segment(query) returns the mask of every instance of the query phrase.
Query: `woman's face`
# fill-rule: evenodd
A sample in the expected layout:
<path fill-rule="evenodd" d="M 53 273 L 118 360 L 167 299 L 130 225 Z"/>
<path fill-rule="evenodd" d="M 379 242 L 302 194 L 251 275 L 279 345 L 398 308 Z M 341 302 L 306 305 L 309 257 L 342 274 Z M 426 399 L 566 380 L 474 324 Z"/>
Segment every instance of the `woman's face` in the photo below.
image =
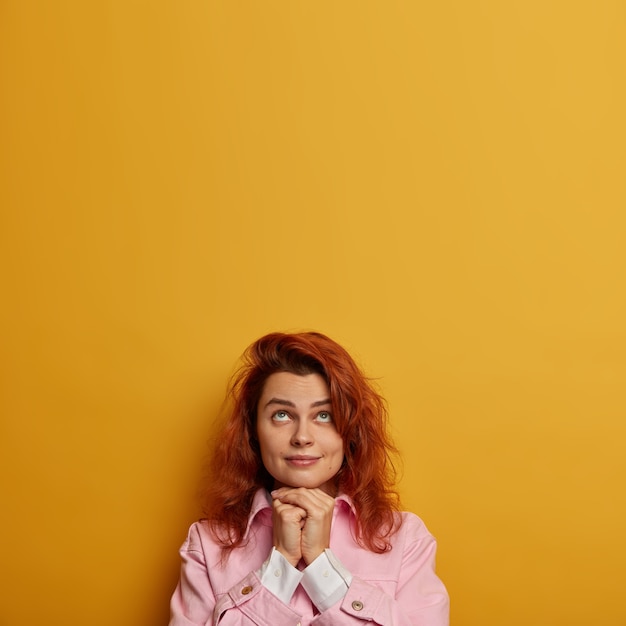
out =
<path fill-rule="evenodd" d="M 302 376 L 287 372 L 280 372 L 270 375 L 266 381 L 257 408 L 257 432 L 263 464 L 275 481 L 275 486 L 320 488 L 331 495 L 336 495 L 335 477 L 344 461 L 343 441 L 336 429 L 332 415 L 329 389 L 323 377 L 316 373 Z"/>

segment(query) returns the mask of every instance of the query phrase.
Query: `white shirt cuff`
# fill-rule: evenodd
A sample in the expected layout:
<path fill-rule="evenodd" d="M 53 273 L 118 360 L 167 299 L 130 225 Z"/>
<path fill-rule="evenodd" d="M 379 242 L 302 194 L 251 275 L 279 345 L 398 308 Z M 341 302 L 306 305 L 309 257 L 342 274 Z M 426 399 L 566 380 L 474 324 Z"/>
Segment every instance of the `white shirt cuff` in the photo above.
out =
<path fill-rule="evenodd" d="M 326 550 L 304 569 L 301 583 L 311 600 L 320 612 L 327 610 L 344 597 L 352 580 L 352 576 L 334 555 L 330 549 Z"/>
<path fill-rule="evenodd" d="M 269 557 L 257 572 L 262 584 L 285 604 L 289 604 L 294 592 L 301 581 L 303 577 L 303 573 L 291 565 L 281 553 L 273 547 Z"/>

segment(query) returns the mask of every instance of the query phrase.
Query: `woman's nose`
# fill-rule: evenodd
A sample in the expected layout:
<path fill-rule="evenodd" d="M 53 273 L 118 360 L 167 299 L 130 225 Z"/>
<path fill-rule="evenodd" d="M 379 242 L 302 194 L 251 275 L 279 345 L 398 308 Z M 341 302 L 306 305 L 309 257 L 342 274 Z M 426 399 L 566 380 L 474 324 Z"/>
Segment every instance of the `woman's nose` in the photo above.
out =
<path fill-rule="evenodd" d="M 311 445 L 313 442 L 311 434 L 308 426 L 305 421 L 299 421 L 291 439 L 292 445 L 297 446 L 304 446 Z"/>

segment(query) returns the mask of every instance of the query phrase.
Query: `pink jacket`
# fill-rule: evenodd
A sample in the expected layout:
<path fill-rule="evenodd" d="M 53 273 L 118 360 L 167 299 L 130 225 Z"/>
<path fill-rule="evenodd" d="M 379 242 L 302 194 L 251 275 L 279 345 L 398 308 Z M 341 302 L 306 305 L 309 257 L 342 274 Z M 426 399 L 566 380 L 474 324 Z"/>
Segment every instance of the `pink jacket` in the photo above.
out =
<path fill-rule="evenodd" d="M 446 589 L 434 572 L 436 543 L 420 519 L 411 513 L 402 513 L 403 524 L 392 540 L 393 549 L 380 555 L 358 546 L 353 535 L 355 516 L 350 499 L 340 495 L 336 500 L 331 536 L 331 550 L 353 577 L 345 597 L 329 609 L 319 614 L 301 585 L 297 588 L 288 606 L 262 585 L 256 573 L 272 550 L 271 510 L 266 494 L 261 490 L 255 495 L 249 520 L 246 545 L 233 550 L 226 563 L 221 562 L 221 551 L 209 532 L 206 522 L 197 522 L 191 526 L 188 537 L 181 549 L 182 564 L 180 580 L 171 601 L 171 626 L 309 626 L 365 626 L 366 621 L 383 626 L 449 626 L 449 603 Z"/>

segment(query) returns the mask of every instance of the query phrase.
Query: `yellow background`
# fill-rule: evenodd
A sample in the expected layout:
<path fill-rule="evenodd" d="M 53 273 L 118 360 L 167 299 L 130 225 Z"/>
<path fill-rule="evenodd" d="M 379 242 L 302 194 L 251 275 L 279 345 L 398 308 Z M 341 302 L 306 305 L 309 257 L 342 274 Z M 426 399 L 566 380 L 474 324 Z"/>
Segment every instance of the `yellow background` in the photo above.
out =
<path fill-rule="evenodd" d="M 623 1 L 507 0 L 278 2 L 1 0 L 0 9 L 1 272 L 1 439 L 2 501 L 0 617 L 1 625 L 128 626 L 165 624 L 178 570 L 177 550 L 198 511 L 195 498 L 210 428 L 237 357 L 252 340 L 270 330 L 319 329 L 343 343 L 379 383 L 390 403 L 394 433 L 405 455 L 402 491 L 406 506 L 421 515 L 440 542 L 438 569 L 452 596 L 452 626 L 625 626 L 625 573 L 626 190 L 626 10 Z"/>

